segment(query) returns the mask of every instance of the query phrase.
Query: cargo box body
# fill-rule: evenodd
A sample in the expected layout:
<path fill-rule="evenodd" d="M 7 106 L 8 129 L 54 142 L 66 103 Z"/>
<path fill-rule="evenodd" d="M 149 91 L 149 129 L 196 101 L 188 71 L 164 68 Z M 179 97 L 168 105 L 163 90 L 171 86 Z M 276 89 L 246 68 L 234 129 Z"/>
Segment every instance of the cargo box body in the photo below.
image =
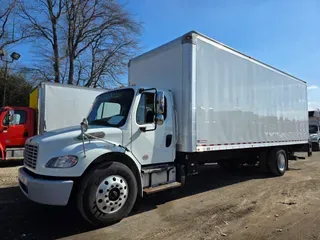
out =
<path fill-rule="evenodd" d="M 49 131 L 72 126 L 79 125 L 83 118 L 87 117 L 87 115 L 96 97 L 107 90 L 101 89 L 97 89 L 74 86 L 70 85 L 42 82 L 33 90 L 30 96 L 29 106 L 32 108 L 37 110 L 37 134 L 41 134 L 45 131 Z"/>
<path fill-rule="evenodd" d="M 151 51 L 131 60 L 129 64 L 129 83 L 139 85 L 170 89 L 173 93 L 177 115 L 179 132 L 178 136 L 177 151 L 184 152 L 196 152 L 286 145 L 303 144 L 308 143 L 308 120 L 307 87 L 305 82 L 270 66 L 260 62 L 201 34 L 195 32 L 191 32 Z"/>

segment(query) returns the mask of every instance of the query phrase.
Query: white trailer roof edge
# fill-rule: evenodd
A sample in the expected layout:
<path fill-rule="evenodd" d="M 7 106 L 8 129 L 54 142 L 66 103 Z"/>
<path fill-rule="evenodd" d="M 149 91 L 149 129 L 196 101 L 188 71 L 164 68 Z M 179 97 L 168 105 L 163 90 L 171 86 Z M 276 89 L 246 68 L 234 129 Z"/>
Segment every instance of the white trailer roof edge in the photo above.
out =
<path fill-rule="evenodd" d="M 216 40 L 196 31 L 189 31 L 189 32 L 175 39 L 164 44 L 138 56 L 130 60 L 129 60 L 128 64 L 129 68 L 130 66 L 131 61 L 137 61 L 141 58 L 145 58 L 149 55 L 152 55 L 164 50 L 164 49 L 168 49 L 179 43 L 180 44 L 184 42 L 187 37 L 191 37 L 190 41 L 191 40 L 192 40 L 193 35 L 195 35 L 195 37 L 200 37 L 202 41 L 203 40 L 209 43 L 215 43 L 215 46 L 224 48 L 224 50 L 228 50 L 228 51 L 238 55 L 239 56 L 247 59 L 247 60 L 255 62 L 255 63 L 263 66 L 279 73 L 306 84 L 306 81 L 305 81 L 286 72 L 279 69 L 254 58 L 247 55 L 235 49 Z"/>
<path fill-rule="evenodd" d="M 88 87 L 78 86 L 68 84 L 58 83 L 50 82 L 46 81 L 42 81 L 37 85 L 43 87 L 45 85 L 51 85 L 64 87 L 80 89 L 89 89 Z M 102 92 L 103 91 L 107 91 L 111 89 L 103 88 L 90 88 L 90 90 L 98 91 Z"/>

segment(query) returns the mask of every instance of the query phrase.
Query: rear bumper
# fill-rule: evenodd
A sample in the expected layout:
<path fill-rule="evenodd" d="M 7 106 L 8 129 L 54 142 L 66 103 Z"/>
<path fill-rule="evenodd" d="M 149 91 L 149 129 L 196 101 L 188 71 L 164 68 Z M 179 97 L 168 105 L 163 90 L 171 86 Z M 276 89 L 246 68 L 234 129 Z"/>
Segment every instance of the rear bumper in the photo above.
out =
<path fill-rule="evenodd" d="M 70 180 L 50 180 L 40 179 L 33 177 L 24 170 L 24 168 L 20 168 L 18 172 L 19 185 L 22 192 L 31 200 L 38 203 L 50 205 L 57 205 L 64 206 L 68 203 L 71 193 L 74 181 Z"/>

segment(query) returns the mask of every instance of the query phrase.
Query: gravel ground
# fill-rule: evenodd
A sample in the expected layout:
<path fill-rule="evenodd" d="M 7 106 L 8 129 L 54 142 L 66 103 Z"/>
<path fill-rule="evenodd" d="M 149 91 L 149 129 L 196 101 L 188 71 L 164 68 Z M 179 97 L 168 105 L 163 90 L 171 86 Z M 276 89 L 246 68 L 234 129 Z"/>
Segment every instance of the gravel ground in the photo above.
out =
<path fill-rule="evenodd" d="M 258 172 L 255 167 L 246 167 L 236 172 L 229 172 L 216 166 L 206 167 L 199 175 L 192 177 L 185 188 L 160 193 L 144 198 L 139 209 L 134 211 L 130 216 L 115 225 L 99 229 L 92 229 L 84 222 L 72 206 L 68 207 L 55 207 L 39 205 L 28 201 L 21 193 L 17 185 L 17 177 L 18 163 L 11 162 L 0 166 L 0 233 L 1 239 L 104 239 L 146 239 L 150 240 L 157 239 L 265 239 L 320 239 L 320 153 L 314 153 L 312 157 L 290 162 L 290 170 L 282 177 L 272 178 Z"/>

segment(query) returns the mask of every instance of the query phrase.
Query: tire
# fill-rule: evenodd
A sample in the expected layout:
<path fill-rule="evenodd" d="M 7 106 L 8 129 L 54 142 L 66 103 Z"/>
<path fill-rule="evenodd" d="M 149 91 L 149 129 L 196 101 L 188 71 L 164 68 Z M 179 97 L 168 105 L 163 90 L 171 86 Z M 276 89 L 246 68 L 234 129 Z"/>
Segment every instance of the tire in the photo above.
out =
<path fill-rule="evenodd" d="M 268 163 L 269 169 L 272 174 L 276 176 L 283 176 L 286 171 L 288 167 L 288 161 L 286 152 L 283 149 L 275 148 L 271 150 L 268 157 Z"/>
<path fill-rule="evenodd" d="M 136 178 L 131 170 L 124 164 L 116 162 L 111 162 L 96 166 L 86 174 L 79 185 L 77 196 L 77 207 L 83 217 L 91 224 L 95 226 L 106 226 L 118 222 L 129 214 L 133 207 L 136 201 L 138 190 Z"/>

